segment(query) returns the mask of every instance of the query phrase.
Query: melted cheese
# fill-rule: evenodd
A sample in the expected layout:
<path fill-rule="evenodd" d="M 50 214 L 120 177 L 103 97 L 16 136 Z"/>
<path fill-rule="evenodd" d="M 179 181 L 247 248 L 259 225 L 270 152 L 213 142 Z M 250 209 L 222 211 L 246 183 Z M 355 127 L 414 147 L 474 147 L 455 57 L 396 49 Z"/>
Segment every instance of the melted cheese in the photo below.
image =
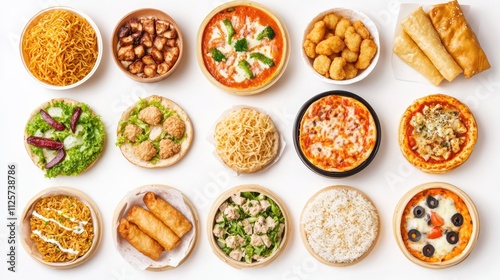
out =
<path fill-rule="evenodd" d="M 257 40 L 257 36 L 266 26 L 260 24 L 258 20 L 251 20 L 248 16 L 244 18 L 244 23 L 240 23 L 240 18 L 236 16 L 232 16 L 230 20 L 233 26 L 243 26 L 232 38 L 231 45 L 227 44 L 227 29 L 222 21 L 218 22 L 218 25 L 213 25 L 209 43 L 211 45 L 217 45 L 217 49 L 223 53 L 226 57 L 226 61 L 216 62 L 219 74 L 225 78 L 232 78 L 235 82 L 240 83 L 247 79 L 248 79 L 245 73 L 238 65 L 240 61 L 244 60 L 248 61 L 251 66 L 251 70 L 254 76 L 257 76 L 270 66 L 268 66 L 260 61 L 250 57 L 250 53 L 257 52 L 261 53 L 269 58 L 274 59 L 270 46 L 266 44 L 267 40 Z M 246 37 L 248 50 L 249 51 L 239 52 L 234 51 L 234 45 L 238 40 Z"/>
<path fill-rule="evenodd" d="M 412 137 L 415 141 L 415 145 L 411 148 L 417 152 L 424 160 L 428 161 L 429 159 L 440 160 L 447 160 L 455 153 L 460 152 L 460 146 L 465 143 L 465 137 L 460 135 L 467 132 L 467 129 L 461 120 L 458 112 L 453 108 L 446 108 L 439 104 L 424 106 L 422 112 L 418 112 L 410 119 L 410 125 L 414 128 Z"/>
<path fill-rule="evenodd" d="M 411 211 L 410 217 L 407 218 L 405 228 L 407 233 L 412 229 L 418 230 L 421 234 L 420 240 L 416 242 L 410 241 L 408 242 L 411 249 L 421 252 L 423 248 L 427 243 L 433 246 L 435 250 L 433 257 L 441 259 L 448 254 L 455 248 L 457 244 L 450 244 L 446 239 L 445 231 L 453 231 L 457 232 L 459 228 L 454 225 L 451 220 L 451 217 L 458 212 L 455 206 L 453 199 L 449 198 L 445 198 L 438 195 L 434 197 L 439 201 L 438 207 L 434 209 L 430 209 L 427 205 L 424 199 L 417 204 L 425 209 L 425 215 L 421 218 L 415 218 L 413 215 L 413 208 Z M 429 225 L 427 221 L 426 216 L 431 213 L 431 211 L 436 213 L 444 220 L 444 225 L 440 227 L 443 233 L 441 237 L 433 239 L 429 239 L 427 236 L 435 226 Z"/>
<path fill-rule="evenodd" d="M 364 105 L 349 97 L 333 96 L 327 96 L 313 103 L 307 110 L 301 123 L 300 135 L 301 147 L 302 151 L 311 163 L 320 168 L 329 171 L 346 171 L 354 168 L 367 159 L 374 147 L 376 140 L 376 129 L 373 118 L 368 110 Z"/>

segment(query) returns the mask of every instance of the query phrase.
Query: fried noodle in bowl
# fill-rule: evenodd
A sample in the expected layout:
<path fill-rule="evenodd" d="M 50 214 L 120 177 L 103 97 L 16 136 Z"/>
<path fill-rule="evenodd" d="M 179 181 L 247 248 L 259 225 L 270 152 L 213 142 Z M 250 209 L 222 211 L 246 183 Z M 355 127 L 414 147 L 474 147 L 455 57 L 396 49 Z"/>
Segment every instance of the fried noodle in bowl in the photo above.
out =
<path fill-rule="evenodd" d="M 99 247 L 102 231 L 102 219 L 98 207 L 87 194 L 70 187 L 56 186 L 44 190 L 34 196 L 27 204 L 21 216 L 19 224 L 21 244 L 29 255 L 36 261 L 48 267 L 56 269 L 69 269 L 81 265 L 90 259 Z"/>
<path fill-rule="evenodd" d="M 83 83 L 97 67 L 101 57 L 102 45 L 100 34 L 96 26 L 88 17 L 77 11 L 67 8 L 56 7 L 47 9 L 34 16 L 25 28 L 21 37 L 21 52 L 23 61 L 26 68 L 37 80 L 54 89 L 73 87 Z"/>
<path fill-rule="evenodd" d="M 34 242 L 38 250 L 43 256 L 43 260 L 49 262 L 63 262 L 72 261 L 86 254 L 92 245 L 92 240 L 94 236 L 93 226 L 90 209 L 80 201 L 74 197 L 62 195 L 58 195 L 43 198 L 35 204 L 34 210 L 30 219 L 31 233 L 30 237 Z"/>

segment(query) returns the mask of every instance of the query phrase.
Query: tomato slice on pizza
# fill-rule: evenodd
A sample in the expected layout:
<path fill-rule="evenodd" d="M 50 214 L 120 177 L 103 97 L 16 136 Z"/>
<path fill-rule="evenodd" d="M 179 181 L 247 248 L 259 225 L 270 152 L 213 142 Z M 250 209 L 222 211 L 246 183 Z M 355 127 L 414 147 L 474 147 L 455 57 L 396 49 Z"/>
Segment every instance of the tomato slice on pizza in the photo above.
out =
<path fill-rule="evenodd" d="M 450 260 L 462 253 L 471 239 L 473 228 L 473 222 L 468 207 L 460 197 L 450 190 L 443 188 L 436 187 L 427 189 L 420 192 L 413 196 L 407 204 L 403 212 L 401 219 L 401 234 L 406 249 L 415 257 L 423 261 L 433 263 Z"/>

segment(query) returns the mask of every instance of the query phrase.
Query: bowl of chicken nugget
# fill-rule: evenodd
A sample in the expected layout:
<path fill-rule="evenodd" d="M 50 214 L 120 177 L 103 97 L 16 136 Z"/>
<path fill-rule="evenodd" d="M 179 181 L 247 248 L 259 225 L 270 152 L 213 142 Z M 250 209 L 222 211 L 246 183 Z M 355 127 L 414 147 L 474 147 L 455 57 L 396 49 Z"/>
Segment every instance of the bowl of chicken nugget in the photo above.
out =
<path fill-rule="evenodd" d="M 370 74 L 377 64 L 380 52 L 380 45 L 379 34 L 375 24 L 368 16 L 356 10 L 344 8 L 334 8 L 322 12 L 315 17 L 308 25 L 304 32 L 302 50 L 302 56 L 306 64 L 312 69 L 315 76 L 328 83 L 343 85 L 355 83 L 362 80 Z"/>
<path fill-rule="evenodd" d="M 153 82 L 157 82 L 166 78 L 174 72 L 180 63 L 183 53 L 183 37 L 180 29 L 174 19 L 163 11 L 149 8 L 145 8 L 132 11 L 124 16 L 117 24 L 114 30 L 111 44 L 113 56 L 115 62 L 125 75 L 134 80 L 148 83 Z"/>

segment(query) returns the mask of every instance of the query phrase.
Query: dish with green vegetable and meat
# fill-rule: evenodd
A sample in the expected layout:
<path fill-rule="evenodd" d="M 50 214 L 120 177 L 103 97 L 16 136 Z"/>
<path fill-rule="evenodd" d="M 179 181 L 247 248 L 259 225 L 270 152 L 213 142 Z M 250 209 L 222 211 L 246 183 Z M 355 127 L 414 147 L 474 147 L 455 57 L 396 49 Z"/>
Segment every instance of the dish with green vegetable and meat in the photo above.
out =
<path fill-rule="evenodd" d="M 287 32 L 280 19 L 267 8 L 254 2 L 242 1 L 237 4 L 231 3 L 223 4 L 210 13 L 202 24 L 198 33 L 198 61 L 204 73 L 211 82 L 219 86 L 228 92 L 245 95 L 257 93 L 269 87 L 281 76 L 287 63 L 289 54 L 288 37 Z"/>
<path fill-rule="evenodd" d="M 140 100 L 135 104 L 129 107 L 122 115 L 117 128 L 117 140 L 116 144 L 120 149 L 125 158 L 134 164 L 142 167 L 151 168 L 166 167 L 174 164 L 180 160 L 187 152 L 191 144 L 194 134 L 191 122 L 187 114 L 181 107 L 171 100 L 157 95 L 153 95 Z"/>
<path fill-rule="evenodd" d="M 60 98 L 62 99 L 53 99 L 44 103 L 34 110 L 30 117 L 25 129 L 25 146 L 28 153 L 34 163 L 44 171 L 46 177 L 51 178 L 61 175 L 78 175 L 92 166 L 102 154 L 105 138 L 105 132 L 103 123 L 99 115 L 96 115 L 87 104 L 73 100 Z"/>
<path fill-rule="evenodd" d="M 248 267 L 263 266 L 274 260 L 286 245 L 289 223 L 288 215 L 281 201 L 275 195 L 265 188 L 254 185 L 244 185 L 229 190 L 221 195 L 215 203 L 209 216 L 208 227 L 210 242 L 215 253 L 229 264 L 235 267 Z"/>

